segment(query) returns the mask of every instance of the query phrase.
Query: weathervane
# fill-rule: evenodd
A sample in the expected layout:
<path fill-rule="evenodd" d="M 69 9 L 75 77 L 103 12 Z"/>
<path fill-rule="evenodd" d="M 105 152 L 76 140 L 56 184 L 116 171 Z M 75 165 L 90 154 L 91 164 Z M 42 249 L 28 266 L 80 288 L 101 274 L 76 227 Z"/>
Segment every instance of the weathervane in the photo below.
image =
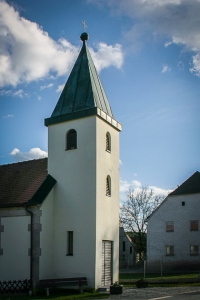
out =
<path fill-rule="evenodd" d="M 82 23 L 84 27 L 84 33 L 86 30 L 87 26 L 85 21 L 86 20 L 82 21 Z"/>

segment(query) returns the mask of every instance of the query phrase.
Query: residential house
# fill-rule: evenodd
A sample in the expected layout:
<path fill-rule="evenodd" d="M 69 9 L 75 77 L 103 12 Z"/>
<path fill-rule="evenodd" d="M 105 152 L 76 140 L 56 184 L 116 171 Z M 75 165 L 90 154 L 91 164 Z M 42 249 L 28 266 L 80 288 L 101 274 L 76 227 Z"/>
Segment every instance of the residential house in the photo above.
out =
<path fill-rule="evenodd" d="M 161 267 L 164 270 L 199 270 L 200 266 L 200 258 L 199 254 L 200 248 L 200 172 L 197 171 L 176 189 L 168 195 L 164 201 L 160 205 L 148 218 L 147 245 L 147 256 L 148 270 L 159 270 Z"/>
<path fill-rule="evenodd" d="M 119 265 L 120 269 L 127 269 L 132 268 L 135 266 L 136 262 L 136 254 L 133 243 L 131 239 L 127 233 L 125 232 L 123 227 L 121 226 L 120 225 L 120 230 L 119 235 L 120 233 L 119 240 Z"/>

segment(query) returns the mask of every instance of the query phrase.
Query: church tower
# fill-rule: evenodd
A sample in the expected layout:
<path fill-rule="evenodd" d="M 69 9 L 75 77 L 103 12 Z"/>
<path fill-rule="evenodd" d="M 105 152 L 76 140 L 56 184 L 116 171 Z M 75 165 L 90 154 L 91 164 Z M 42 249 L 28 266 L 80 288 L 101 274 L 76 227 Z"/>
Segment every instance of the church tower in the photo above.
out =
<path fill-rule="evenodd" d="M 54 278 L 86 276 L 90 286 L 96 288 L 107 285 L 118 280 L 119 242 L 119 134 L 122 125 L 115 120 L 110 106 L 87 46 L 88 34 L 84 32 L 80 37 L 83 43 L 82 48 L 53 112 L 50 118 L 45 119 L 45 124 L 48 128 L 48 172 L 57 182 L 54 189 L 53 219 L 54 221 L 52 271 L 49 277 Z"/>

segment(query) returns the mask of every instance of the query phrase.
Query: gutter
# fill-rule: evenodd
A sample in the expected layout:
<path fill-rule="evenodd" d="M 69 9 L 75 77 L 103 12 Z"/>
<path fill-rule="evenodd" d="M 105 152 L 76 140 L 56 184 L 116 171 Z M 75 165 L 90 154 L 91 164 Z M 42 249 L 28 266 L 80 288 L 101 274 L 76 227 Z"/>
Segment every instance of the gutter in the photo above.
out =
<path fill-rule="evenodd" d="M 25 206 L 28 204 L 20 203 L 13 203 L 15 204 L 11 203 L 13 204 L 0 204 L 0 208 L 9 208 L 20 207 L 24 207 L 25 204 Z"/>

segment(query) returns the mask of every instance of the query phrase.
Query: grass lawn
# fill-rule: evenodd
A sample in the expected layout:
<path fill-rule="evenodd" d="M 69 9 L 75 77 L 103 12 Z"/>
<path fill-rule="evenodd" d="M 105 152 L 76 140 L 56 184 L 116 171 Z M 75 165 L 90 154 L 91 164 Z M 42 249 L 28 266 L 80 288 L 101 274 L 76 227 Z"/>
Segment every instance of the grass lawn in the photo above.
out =
<path fill-rule="evenodd" d="M 23 295 L 8 295 L 0 296 L 0 299 L 3 300 L 42 300 L 46 299 L 65 300 L 84 299 L 107 299 L 109 296 L 109 294 L 104 293 L 100 293 L 96 292 L 86 291 L 82 294 L 79 294 L 77 290 L 63 289 L 61 290 L 50 290 L 50 296 L 46 296 L 46 294 L 42 293 L 35 296 Z"/>
<path fill-rule="evenodd" d="M 195 279 L 199 278 L 199 273 L 187 273 L 182 274 L 178 273 L 169 273 L 163 274 L 162 278 L 160 274 L 152 273 L 146 273 L 146 277 L 144 278 L 148 281 L 149 280 L 148 288 L 149 287 L 165 287 L 186 286 L 200 286 L 200 282 L 199 281 L 195 282 Z M 126 287 L 136 287 L 136 286 L 135 282 L 139 279 L 143 278 L 143 273 L 123 273 L 121 274 L 120 275 L 120 283 L 124 285 Z M 159 282 L 161 281 L 161 278 L 164 282 Z M 191 282 L 187 282 L 190 280 Z"/>
<path fill-rule="evenodd" d="M 182 274 L 178 273 L 167 273 L 162 275 L 162 279 L 175 279 L 194 278 L 194 279 L 198 277 L 199 273 L 186 273 Z M 143 277 L 143 273 L 121 273 L 120 275 L 120 279 L 141 279 Z M 146 279 L 161 279 L 161 275 L 158 273 L 146 273 Z"/>

